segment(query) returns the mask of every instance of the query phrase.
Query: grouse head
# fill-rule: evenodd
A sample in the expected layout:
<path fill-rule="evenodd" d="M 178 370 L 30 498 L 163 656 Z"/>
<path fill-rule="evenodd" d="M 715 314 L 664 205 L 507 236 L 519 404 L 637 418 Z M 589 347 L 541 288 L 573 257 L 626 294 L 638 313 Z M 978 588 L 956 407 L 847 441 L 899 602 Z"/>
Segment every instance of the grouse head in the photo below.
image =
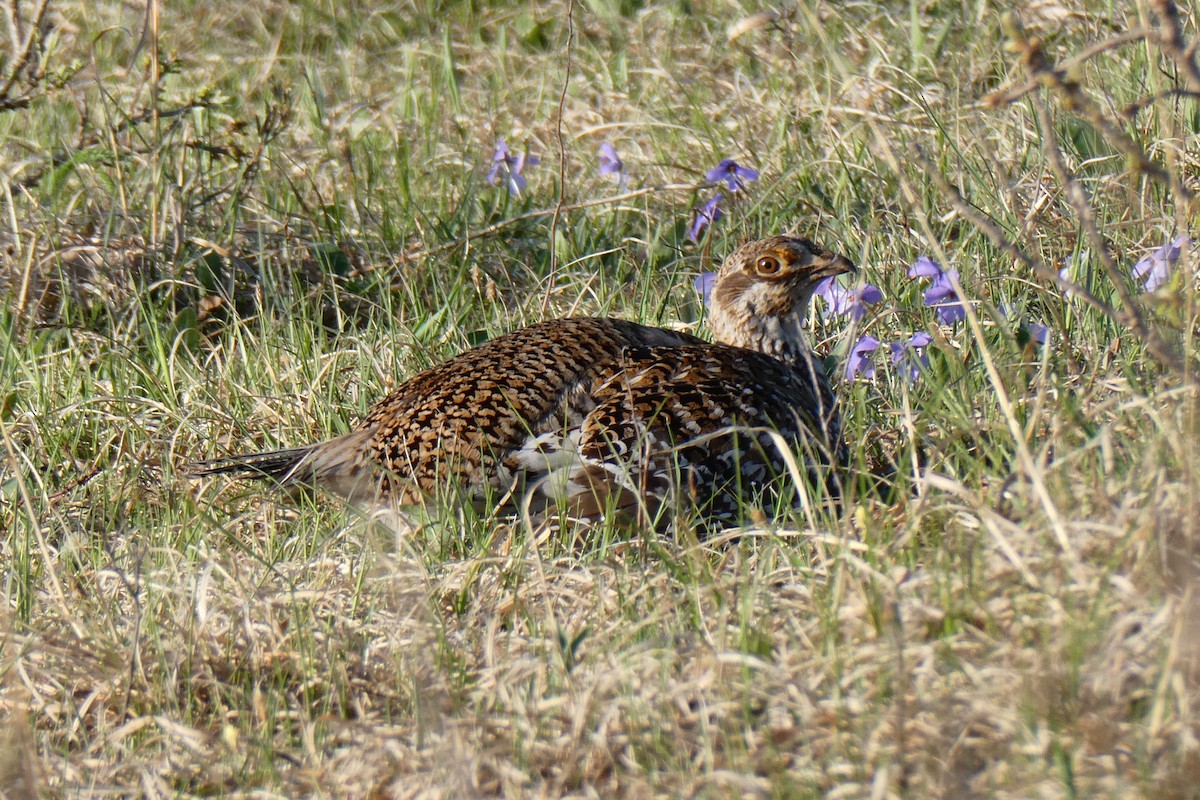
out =
<path fill-rule="evenodd" d="M 783 236 L 774 236 L 740 245 L 724 262 L 715 279 L 709 302 L 709 325 L 715 340 L 722 343 L 757 350 L 788 361 L 794 361 L 806 356 L 808 348 L 804 335 L 805 316 L 814 291 L 824 279 L 856 270 L 848 259 L 807 240 Z"/>

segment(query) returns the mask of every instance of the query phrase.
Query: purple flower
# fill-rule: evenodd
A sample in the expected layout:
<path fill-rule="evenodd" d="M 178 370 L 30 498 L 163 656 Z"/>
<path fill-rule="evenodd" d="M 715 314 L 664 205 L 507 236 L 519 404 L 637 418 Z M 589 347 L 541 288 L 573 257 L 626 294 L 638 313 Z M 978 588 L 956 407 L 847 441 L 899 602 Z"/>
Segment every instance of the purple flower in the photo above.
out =
<path fill-rule="evenodd" d="M 888 344 L 892 353 L 891 358 L 893 366 L 898 367 L 899 373 L 910 385 L 918 378 L 922 369 L 929 367 L 929 361 L 925 349 L 932 341 L 932 337 L 928 333 L 918 332 L 905 342 L 893 342 Z"/>
<path fill-rule="evenodd" d="M 744 188 L 746 183 L 758 179 L 760 174 L 757 170 L 741 166 L 731 159 L 724 159 L 714 168 L 706 173 L 706 180 L 712 183 L 725 182 L 731 191 L 737 191 Z"/>
<path fill-rule="evenodd" d="M 1028 335 L 1032 341 L 1042 345 L 1046 344 L 1049 338 L 1050 332 L 1047 325 L 1032 320 L 1022 319 L 1021 326 Z M 1002 303 L 997 308 L 1004 317 L 1009 318 L 1015 314 L 1019 314 L 1020 310 L 1006 303 Z"/>
<path fill-rule="evenodd" d="M 614 175 L 622 176 L 624 169 L 624 165 L 612 144 L 608 142 L 605 142 L 600 145 L 598 157 L 599 159 L 599 166 L 598 170 L 601 175 Z"/>
<path fill-rule="evenodd" d="M 961 301 L 955 300 L 950 302 L 940 303 L 934 306 L 936 315 L 940 323 L 944 325 L 952 325 L 960 321 L 966 317 L 966 310 L 964 305 Z"/>
<path fill-rule="evenodd" d="M 965 318 L 966 314 L 964 305 L 956 288 L 959 284 L 959 274 L 957 270 L 943 270 L 934 260 L 922 255 L 914 263 L 908 272 L 909 277 L 931 278 L 932 282 L 924 294 L 924 306 L 934 307 L 940 324 L 951 325 Z"/>
<path fill-rule="evenodd" d="M 510 195 L 517 196 L 525 189 L 527 184 L 525 179 L 521 174 L 526 166 L 535 166 L 541 160 L 524 152 L 516 156 L 512 155 L 504 139 L 500 139 L 497 143 L 496 150 L 492 159 L 492 167 L 487 177 L 488 182 L 496 186 L 503 175 Z"/>
<path fill-rule="evenodd" d="M 861 321 L 866 312 L 866 305 L 878 303 L 883 299 L 883 294 L 878 288 L 870 284 L 864 284 L 858 288 L 847 289 L 840 286 L 834 277 L 830 277 L 818 285 L 814 293 L 825 300 L 827 305 L 822 317 L 826 320 L 833 316 L 843 316 L 849 313 L 855 322 Z"/>
<path fill-rule="evenodd" d="M 938 278 L 943 274 L 942 270 L 936 262 L 926 256 L 919 256 L 911 267 L 908 272 L 908 276 L 914 278 L 920 277 L 933 278 Z"/>
<path fill-rule="evenodd" d="M 702 272 L 694 281 L 694 285 L 696 290 L 702 297 L 704 305 L 708 306 L 710 302 L 711 294 L 718 273 L 712 272 Z"/>
<path fill-rule="evenodd" d="M 1047 325 L 1033 321 L 1023 321 L 1023 327 L 1030 337 L 1030 339 L 1041 345 L 1045 345 L 1049 338 L 1049 329 Z"/>
<path fill-rule="evenodd" d="M 687 237 L 694 242 L 698 241 L 704 229 L 717 221 L 723 216 L 718 206 L 723 196 L 718 192 L 700 208 L 693 211 L 693 221 Z"/>
<path fill-rule="evenodd" d="M 868 335 L 863 335 L 850 351 L 844 372 L 846 380 L 853 381 L 860 375 L 865 378 L 873 378 L 875 373 L 875 367 L 871 354 L 881 345 L 880 341 Z"/>
<path fill-rule="evenodd" d="M 1190 238 L 1182 234 L 1171 241 L 1147 255 L 1137 262 L 1133 268 L 1133 277 L 1143 282 L 1143 290 L 1147 292 L 1155 291 L 1166 283 L 1175 264 L 1181 256 L 1184 248 L 1191 244 Z"/>

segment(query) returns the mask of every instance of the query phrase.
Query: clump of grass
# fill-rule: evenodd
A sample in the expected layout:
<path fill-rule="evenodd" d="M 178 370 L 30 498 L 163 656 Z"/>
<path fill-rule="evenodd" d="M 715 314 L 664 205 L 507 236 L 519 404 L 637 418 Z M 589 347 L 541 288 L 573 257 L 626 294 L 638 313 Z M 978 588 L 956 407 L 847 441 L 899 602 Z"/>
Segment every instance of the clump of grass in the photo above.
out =
<path fill-rule="evenodd" d="M 0 556 L 5 604 L 0 642 L 0 707 L 11 746 L 0 748 L 0 789 L 9 794 L 324 794 L 400 796 L 1188 795 L 1195 783 L 1194 470 L 1194 253 L 1183 247 L 1153 291 L 1133 266 L 1194 226 L 1195 19 L 1157 0 L 1136 17 L 1083 4 L 1040 3 L 1014 20 L 983 4 L 971 18 L 937 5 L 798 6 L 775 14 L 702 3 L 535 5 L 262 3 L 158 7 L 156 31 L 125 7 L 54 0 L 13 6 L 0 95 L 0 146 L 6 170 L 0 317 Z M 787 516 L 704 542 L 564 530 L 533 536 L 516 520 L 482 519 L 456 509 L 400 539 L 318 498 L 292 502 L 255 488 L 179 480 L 176 464 L 231 449 L 293 445 L 340 433 L 395 381 L 498 332 L 560 313 L 605 313 L 691 329 L 704 324 L 691 281 L 742 237 L 782 231 L 806 234 L 852 257 L 884 297 L 859 320 L 814 314 L 813 339 L 838 373 L 862 335 L 879 339 L 874 374 L 841 384 L 847 435 L 862 471 L 888 472 L 889 494 L 861 491 L 832 519 Z M 958 273 L 947 297 L 963 317 L 945 325 L 908 271 L 921 254 Z M 725 216 L 687 237 L 713 190 L 704 175 L 726 158 L 760 173 L 719 203 Z M 487 180 L 498 139 L 541 158 L 516 194 Z M 915 374 L 891 363 L 889 345 L 929 335 Z M 621 175 L 598 171 L 602 142 L 620 154 Z"/>

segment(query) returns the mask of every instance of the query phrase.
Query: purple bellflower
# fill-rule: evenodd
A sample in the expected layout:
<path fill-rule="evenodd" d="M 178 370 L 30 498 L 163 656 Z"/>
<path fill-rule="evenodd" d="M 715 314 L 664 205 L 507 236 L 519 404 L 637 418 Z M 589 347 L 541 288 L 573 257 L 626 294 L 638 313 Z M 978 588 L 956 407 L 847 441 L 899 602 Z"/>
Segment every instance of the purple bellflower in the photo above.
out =
<path fill-rule="evenodd" d="M 932 337 L 928 333 L 918 332 L 905 342 L 889 342 L 892 364 L 898 368 L 899 373 L 910 384 L 915 382 L 923 368 L 928 368 L 929 362 L 925 349 L 932 341 Z"/>
<path fill-rule="evenodd" d="M 934 260 L 922 255 L 914 263 L 908 272 L 909 277 L 933 279 L 924 294 L 924 306 L 934 307 L 940 324 L 951 325 L 965 318 L 966 314 L 965 308 L 955 287 L 960 284 L 958 270 L 943 270 Z"/>
<path fill-rule="evenodd" d="M 1144 292 L 1154 292 L 1167 282 L 1175 264 L 1182 254 L 1184 248 L 1192 243 L 1188 236 L 1181 234 L 1170 242 L 1155 250 L 1138 261 L 1133 268 L 1133 277 L 1142 282 Z"/>
<path fill-rule="evenodd" d="M 1023 321 L 1023 327 L 1029 335 L 1031 340 L 1041 345 L 1045 345 L 1049 339 L 1049 329 L 1047 325 L 1031 320 Z"/>
<path fill-rule="evenodd" d="M 881 290 L 870 284 L 864 284 L 859 287 L 848 289 L 839 285 L 834 277 L 830 277 L 820 283 L 814 293 L 825 300 L 826 308 L 822 315 L 823 319 L 828 320 L 833 316 L 844 316 L 848 313 L 856 323 L 861 320 L 866 313 L 866 306 L 880 302 L 884 298 Z"/>
<path fill-rule="evenodd" d="M 688 233 L 688 239 L 694 242 L 698 241 L 705 228 L 719 220 L 723 215 L 718 206 L 723 197 L 719 192 L 700 208 L 693 211 L 693 221 Z"/>
<path fill-rule="evenodd" d="M 492 167 L 487 177 L 488 182 L 493 185 L 498 185 L 503 176 L 510 195 L 516 196 L 525 190 L 527 183 L 522 174 L 525 167 L 538 165 L 540 159 L 534 156 L 530 156 L 525 152 L 515 156 L 512 155 L 504 138 L 497 141 L 496 150 L 492 158 Z"/>
<path fill-rule="evenodd" d="M 701 296 L 706 307 L 710 304 L 711 293 L 716 280 L 717 272 L 702 272 L 694 281 L 694 287 Z"/>
<path fill-rule="evenodd" d="M 623 162 L 611 142 L 605 142 L 600 145 L 598 156 L 599 164 L 598 169 L 599 175 L 617 175 L 617 185 L 618 191 L 624 191 L 627 185 L 628 176 Z"/>
<path fill-rule="evenodd" d="M 598 170 L 600 175 L 623 175 L 624 169 L 624 165 L 613 145 L 609 142 L 605 142 L 600 145 L 598 157 L 599 159 L 599 166 Z"/>
<path fill-rule="evenodd" d="M 929 278 L 939 278 L 943 273 L 941 267 L 934 261 L 926 256 L 920 256 L 916 260 L 908 272 L 908 276 L 914 278 L 920 277 Z"/>
<path fill-rule="evenodd" d="M 1032 320 L 1026 319 L 1021 319 L 1021 328 L 1027 333 L 1030 339 L 1040 345 L 1044 345 L 1048 342 L 1050 335 L 1050 331 L 1048 326 L 1042 323 Z M 1005 318 L 1011 318 L 1015 314 L 1019 314 L 1020 310 L 1006 303 L 1002 303 L 997 308 Z"/>
<path fill-rule="evenodd" d="M 732 159 L 724 159 L 714 168 L 706 173 L 706 180 L 713 184 L 724 181 L 731 191 L 737 191 L 745 188 L 746 183 L 757 180 L 761 174 L 756 170 L 742 166 Z"/>
<path fill-rule="evenodd" d="M 853 381 L 860 376 L 864 378 L 872 378 L 875 374 L 875 365 L 872 359 L 872 353 L 880 347 L 880 341 L 868 335 L 863 335 L 850 351 L 844 373 L 846 380 Z"/>

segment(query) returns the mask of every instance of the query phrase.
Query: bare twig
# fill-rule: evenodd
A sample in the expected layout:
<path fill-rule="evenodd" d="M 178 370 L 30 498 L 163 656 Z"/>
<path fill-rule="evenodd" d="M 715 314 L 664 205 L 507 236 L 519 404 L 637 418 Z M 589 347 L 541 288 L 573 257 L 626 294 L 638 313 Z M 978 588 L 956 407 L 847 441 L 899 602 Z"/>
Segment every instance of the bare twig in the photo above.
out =
<path fill-rule="evenodd" d="M 1184 184 L 1178 170 L 1166 168 L 1149 158 L 1142 146 L 1113 121 L 1063 68 L 1052 63 L 1037 39 L 1026 36 L 1018 18 L 1011 13 L 1004 17 L 1004 26 L 1014 50 L 1019 53 L 1031 79 L 1057 95 L 1070 110 L 1099 130 L 1106 140 L 1126 156 L 1130 170 L 1167 185 L 1181 207 L 1195 211 L 1200 208 L 1194 195 Z M 1082 184 L 1070 170 L 1054 136 L 1055 126 L 1049 105 L 1043 97 L 1035 94 L 1033 102 L 1042 131 L 1043 149 L 1053 172 L 1066 191 L 1068 200 L 1077 215 L 1080 228 L 1103 265 L 1121 302 L 1121 309 L 1101 308 L 1090 295 L 1072 287 L 1073 292 L 1131 330 L 1161 362 L 1177 372 L 1183 373 L 1185 365 L 1181 356 L 1150 325 L 1128 286 L 1126 277 L 1110 253 L 1093 213 L 1091 202 Z M 1031 263 L 1041 277 L 1051 280 L 1049 267 Z M 1182 34 L 1176 30 L 1175 45 L 1182 48 Z M 984 229 L 995 241 L 994 232 Z"/>
<path fill-rule="evenodd" d="M 13 53 L 19 52 L 24 35 L 22 30 L 22 26 L 19 5 L 19 0 L 9 0 L 6 9 L 9 32 L 10 44 Z"/>
<path fill-rule="evenodd" d="M 559 221 L 564 207 L 566 189 L 565 180 L 565 171 L 566 155 L 563 132 L 563 119 L 567 94 L 570 85 L 574 42 L 574 0 L 569 0 L 567 7 L 567 34 L 565 72 L 556 115 L 556 141 L 558 149 L 559 180 L 557 201 L 554 209 L 549 232 L 550 256 L 549 285 L 553 287 L 558 265 L 557 233 Z M 542 314 L 547 310 L 550 295 L 548 291 L 543 297 Z"/>
<path fill-rule="evenodd" d="M 1060 277 L 1052 267 L 1030 255 L 1011 239 L 997 223 L 966 200 L 938 169 L 919 149 L 914 147 L 912 151 L 912 158 L 919 165 L 941 194 L 961 216 L 984 233 L 995 246 L 1042 279 L 1086 303 L 1112 319 L 1117 319 L 1120 315 L 1118 311 L 1083 287 Z"/>
<path fill-rule="evenodd" d="M 161 172 L 160 151 L 163 141 L 161 119 L 159 115 L 161 80 L 159 13 L 159 0 L 146 0 L 146 25 L 151 47 L 150 58 L 150 79 L 151 121 L 153 129 L 153 147 L 150 154 L 150 160 L 154 186 L 161 186 Z M 160 240 L 159 221 L 160 203 L 166 199 L 155 190 L 150 205 L 150 244 L 152 252 L 158 252 Z"/>
<path fill-rule="evenodd" d="M 10 98 L 11 91 L 28 64 L 38 40 L 42 22 L 50 0 L 39 0 L 22 45 L 16 53 L 8 74 L 0 88 L 0 101 L 18 101 L 24 98 L 24 105 L 28 104 L 29 97 L 21 98 Z M 15 36 L 19 30 L 19 11 L 16 7 L 18 0 L 10 0 L 10 34 Z"/>
<path fill-rule="evenodd" d="M 1078 54 L 1062 62 L 1058 68 L 1066 74 L 1071 74 L 1079 67 L 1096 56 L 1127 44 L 1140 41 L 1149 37 L 1153 37 L 1154 33 L 1143 28 L 1133 28 L 1090 45 Z M 1029 78 L 1015 86 L 1003 87 L 988 94 L 983 101 L 988 105 L 994 107 L 1012 104 L 1037 89 L 1040 84 L 1036 78 Z"/>
<path fill-rule="evenodd" d="M 1071 110 L 1098 130 L 1109 144 L 1115 147 L 1126 157 L 1131 171 L 1142 174 L 1169 187 L 1172 193 L 1190 209 L 1200 213 L 1200 205 L 1193 194 L 1183 183 L 1180 176 L 1168 170 L 1150 158 L 1142 147 L 1089 96 L 1065 69 L 1051 61 L 1038 39 L 1027 37 L 1016 14 L 1009 13 L 1004 16 L 1004 27 L 1013 48 L 1020 56 L 1032 79 L 1061 97 Z"/>
<path fill-rule="evenodd" d="M 1130 118 L 1158 102 L 1171 98 L 1185 98 L 1195 100 L 1200 100 L 1200 92 L 1184 89 L 1174 88 L 1153 93 L 1125 106 L 1121 112 L 1123 117 Z"/>
<path fill-rule="evenodd" d="M 1045 100 L 1039 96 L 1033 100 L 1043 131 L 1043 149 L 1054 173 L 1067 192 L 1067 197 L 1078 218 L 1079 226 L 1087 238 L 1092 249 L 1103 265 L 1122 304 L 1121 312 L 1108 315 L 1129 327 L 1161 361 L 1176 370 L 1183 370 L 1182 360 L 1149 326 L 1139 305 L 1131 293 L 1125 276 L 1114 259 L 1098 227 L 1088 195 L 1082 184 L 1070 170 L 1053 134 L 1053 120 Z"/>
<path fill-rule="evenodd" d="M 1192 92 L 1200 92 L 1200 69 L 1197 65 L 1194 48 L 1188 47 L 1183 37 L 1183 30 L 1178 8 L 1173 0 L 1150 0 L 1150 5 L 1160 22 L 1159 46 L 1163 53 L 1172 59 Z"/>

